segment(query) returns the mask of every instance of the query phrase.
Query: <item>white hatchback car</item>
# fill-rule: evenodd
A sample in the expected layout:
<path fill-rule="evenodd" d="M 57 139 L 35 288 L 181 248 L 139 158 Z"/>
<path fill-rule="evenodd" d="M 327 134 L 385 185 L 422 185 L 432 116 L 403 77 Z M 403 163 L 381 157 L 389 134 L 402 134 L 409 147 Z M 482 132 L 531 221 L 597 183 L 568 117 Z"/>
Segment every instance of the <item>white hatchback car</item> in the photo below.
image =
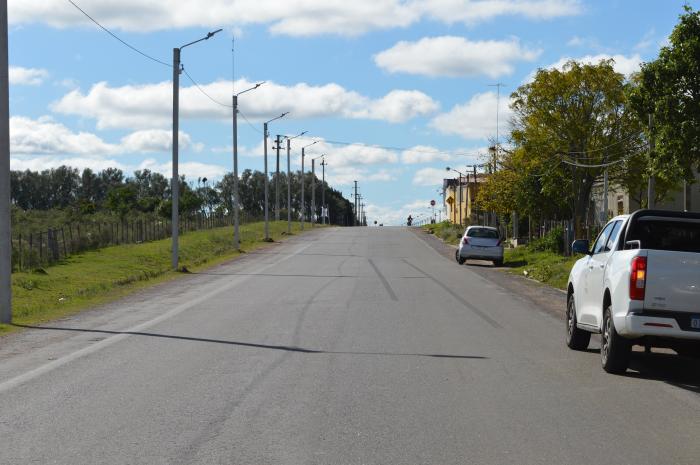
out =
<path fill-rule="evenodd" d="M 464 263 L 467 259 L 491 260 L 495 266 L 502 266 L 503 262 L 504 250 L 498 230 L 496 228 L 484 226 L 469 226 L 466 230 L 459 245 L 455 258 L 460 265 Z"/>

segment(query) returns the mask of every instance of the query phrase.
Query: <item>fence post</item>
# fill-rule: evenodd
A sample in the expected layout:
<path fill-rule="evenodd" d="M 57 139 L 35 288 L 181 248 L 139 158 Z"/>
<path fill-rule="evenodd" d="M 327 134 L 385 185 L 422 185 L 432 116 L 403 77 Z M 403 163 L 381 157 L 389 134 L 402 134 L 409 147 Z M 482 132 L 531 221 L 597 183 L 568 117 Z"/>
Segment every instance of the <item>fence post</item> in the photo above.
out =
<path fill-rule="evenodd" d="M 19 237 L 19 259 L 18 261 L 19 271 L 22 271 L 22 258 L 23 254 L 22 239 L 22 235 L 20 232 Z"/>
<path fill-rule="evenodd" d="M 39 236 L 39 244 L 40 256 L 39 263 L 40 265 L 43 264 L 43 232 L 40 231 Z"/>
<path fill-rule="evenodd" d="M 61 233 L 63 244 L 64 254 L 64 258 L 67 258 L 68 256 L 66 245 L 65 236 L 63 226 L 61 228 Z"/>
<path fill-rule="evenodd" d="M 34 234 L 30 233 L 29 242 L 29 269 L 31 270 L 33 267 L 33 235 Z"/>

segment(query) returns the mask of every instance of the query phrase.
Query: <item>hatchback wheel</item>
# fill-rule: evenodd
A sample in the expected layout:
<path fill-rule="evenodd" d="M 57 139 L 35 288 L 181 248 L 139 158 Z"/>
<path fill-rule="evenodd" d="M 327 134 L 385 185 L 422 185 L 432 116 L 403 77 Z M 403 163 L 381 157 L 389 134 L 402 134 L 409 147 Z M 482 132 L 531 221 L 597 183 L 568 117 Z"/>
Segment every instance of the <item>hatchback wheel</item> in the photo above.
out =
<path fill-rule="evenodd" d="M 459 249 L 457 249 L 455 253 L 455 257 L 457 262 L 461 265 L 464 264 L 464 263 L 466 259 L 462 257 L 461 257 Z"/>

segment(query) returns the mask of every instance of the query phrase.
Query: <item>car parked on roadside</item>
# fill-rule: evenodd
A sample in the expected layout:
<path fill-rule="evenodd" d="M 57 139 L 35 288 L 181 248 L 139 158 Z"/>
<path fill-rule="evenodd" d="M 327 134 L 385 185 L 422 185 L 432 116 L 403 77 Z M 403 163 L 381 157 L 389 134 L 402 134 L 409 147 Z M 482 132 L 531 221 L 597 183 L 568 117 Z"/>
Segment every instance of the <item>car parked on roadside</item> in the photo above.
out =
<path fill-rule="evenodd" d="M 485 226 L 469 226 L 465 231 L 455 255 L 456 260 L 460 265 L 469 259 L 487 260 L 492 261 L 495 266 L 503 266 L 504 249 L 500 235 L 496 228 Z"/>
<path fill-rule="evenodd" d="M 569 348 L 576 350 L 587 350 L 592 332 L 601 334 L 601 359 L 603 368 L 610 373 L 622 373 L 627 369 L 633 345 L 670 348 L 683 355 L 700 357 L 700 214 L 651 210 L 640 210 L 632 214 L 615 217 L 606 224 L 591 247 L 586 240 L 573 241 L 573 252 L 586 254 L 572 266 L 568 282 L 566 320 L 566 342 Z"/>

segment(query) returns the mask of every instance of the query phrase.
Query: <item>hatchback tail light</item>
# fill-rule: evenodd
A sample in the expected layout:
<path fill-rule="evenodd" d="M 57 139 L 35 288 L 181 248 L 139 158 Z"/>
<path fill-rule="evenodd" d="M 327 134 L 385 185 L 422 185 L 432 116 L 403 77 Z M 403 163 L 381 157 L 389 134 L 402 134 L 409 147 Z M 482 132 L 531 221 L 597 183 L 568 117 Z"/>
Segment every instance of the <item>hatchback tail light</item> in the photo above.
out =
<path fill-rule="evenodd" d="M 631 300 L 645 300 L 645 291 L 647 271 L 647 257 L 641 256 L 637 256 L 632 261 L 629 288 L 629 295 Z"/>
<path fill-rule="evenodd" d="M 499 239 L 496 245 L 496 246 L 500 246 L 502 243 L 502 239 Z"/>
<path fill-rule="evenodd" d="M 468 237 L 465 236 L 463 239 L 463 244 L 465 245 L 469 245 L 469 242 Z"/>

